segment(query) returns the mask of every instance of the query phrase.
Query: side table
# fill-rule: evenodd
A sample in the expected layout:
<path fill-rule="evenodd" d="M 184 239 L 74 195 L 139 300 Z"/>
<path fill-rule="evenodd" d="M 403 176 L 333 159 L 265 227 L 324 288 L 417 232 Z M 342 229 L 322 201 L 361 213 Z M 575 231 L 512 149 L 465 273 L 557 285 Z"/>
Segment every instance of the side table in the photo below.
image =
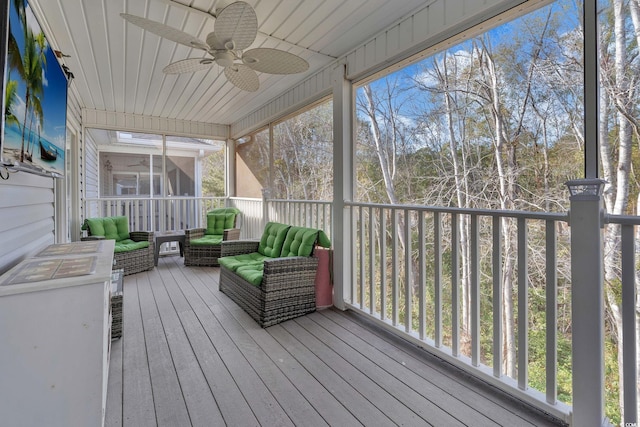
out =
<path fill-rule="evenodd" d="M 178 230 L 172 231 L 158 232 L 154 233 L 154 243 L 155 247 L 154 260 L 154 265 L 157 267 L 160 248 L 163 243 L 171 242 L 175 241 L 179 243 L 180 255 L 182 258 L 184 255 L 184 250 L 183 248 L 185 240 L 185 235 L 184 230 Z"/>

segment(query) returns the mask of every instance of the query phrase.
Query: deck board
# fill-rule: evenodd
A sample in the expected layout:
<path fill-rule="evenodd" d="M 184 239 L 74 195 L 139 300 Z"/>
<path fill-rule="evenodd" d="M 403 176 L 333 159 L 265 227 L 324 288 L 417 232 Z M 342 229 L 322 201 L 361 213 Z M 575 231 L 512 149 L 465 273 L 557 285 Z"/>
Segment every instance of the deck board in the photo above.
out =
<path fill-rule="evenodd" d="M 106 421 L 108 427 L 157 425 L 190 426 L 244 426 L 403 425 L 544 426 L 553 424 L 548 420 L 489 390 L 452 372 L 423 351 L 363 321 L 357 316 L 331 309 L 321 311 L 264 329 L 218 289 L 219 269 L 203 267 L 185 267 L 178 256 L 161 257 L 157 268 L 152 271 L 124 277 L 123 337 L 112 343 Z"/>

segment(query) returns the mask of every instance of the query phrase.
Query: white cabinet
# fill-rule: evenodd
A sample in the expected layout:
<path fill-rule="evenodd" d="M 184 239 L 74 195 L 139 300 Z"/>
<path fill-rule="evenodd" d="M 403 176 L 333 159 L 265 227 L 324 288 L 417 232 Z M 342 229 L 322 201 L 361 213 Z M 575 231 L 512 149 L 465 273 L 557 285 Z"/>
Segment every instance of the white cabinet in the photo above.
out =
<path fill-rule="evenodd" d="M 80 242 L 62 245 L 53 245 L 35 257 L 25 260 L 0 277 L 0 425 L 5 426 L 104 426 L 110 343 L 110 282 L 114 242 L 109 240 L 99 242 Z"/>

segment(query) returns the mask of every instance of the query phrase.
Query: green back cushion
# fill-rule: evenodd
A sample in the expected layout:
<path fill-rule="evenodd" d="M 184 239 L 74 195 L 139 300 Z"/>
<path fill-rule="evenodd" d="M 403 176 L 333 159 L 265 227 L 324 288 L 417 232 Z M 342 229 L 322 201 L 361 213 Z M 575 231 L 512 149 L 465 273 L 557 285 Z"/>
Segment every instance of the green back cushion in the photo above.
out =
<path fill-rule="evenodd" d="M 90 235 L 95 236 L 103 236 L 108 239 L 119 241 L 129 238 L 128 219 L 126 216 L 118 216 L 114 217 L 94 218 L 86 219 L 90 232 Z"/>
<path fill-rule="evenodd" d="M 258 247 L 258 252 L 263 255 L 270 257 L 279 257 L 281 252 L 284 241 L 290 226 L 283 224 L 273 222 L 269 222 L 265 227 L 261 240 Z"/>
<path fill-rule="evenodd" d="M 205 234 L 210 235 L 214 234 L 217 235 L 222 235 L 225 229 L 229 229 L 234 228 L 236 213 L 217 213 L 211 212 L 207 214 L 207 226 Z"/>
<path fill-rule="evenodd" d="M 213 209 L 208 213 L 232 213 L 236 215 L 240 213 L 240 210 L 236 208 L 232 207 L 225 207 L 221 208 L 217 208 Z"/>
<path fill-rule="evenodd" d="M 284 241 L 280 256 L 282 257 L 297 256 L 311 256 L 315 244 L 318 236 L 318 230 L 302 227 L 292 227 L 289 230 Z"/>

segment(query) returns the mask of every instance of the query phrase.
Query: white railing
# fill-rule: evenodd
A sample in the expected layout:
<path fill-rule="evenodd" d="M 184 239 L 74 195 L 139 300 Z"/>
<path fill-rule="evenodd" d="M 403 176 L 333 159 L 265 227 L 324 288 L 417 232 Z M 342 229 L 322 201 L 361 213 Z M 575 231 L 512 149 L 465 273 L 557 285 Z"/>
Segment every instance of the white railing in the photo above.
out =
<path fill-rule="evenodd" d="M 241 212 L 239 225 L 241 232 L 240 239 L 256 239 L 261 237 L 264 226 L 264 222 L 263 199 L 247 198 L 232 197 L 227 200 L 227 205 L 238 208 Z"/>
<path fill-rule="evenodd" d="M 606 224 L 614 224 L 620 227 L 620 251 L 619 264 L 621 283 L 621 292 L 622 344 L 622 362 L 624 369 L 624 382 L 623 386 L 624 400 L 624 421 L 638 422 L 638 408 L 640 389 L 639 367 L 640 356 L 637 352 L 637 342 L 640 334 L 638 322 L 640 318 L 640 312 L 636 311 L 640 308 L 640 296 L 637 292 L 637 284 L 640 279 L 637 267 L 638 259 L 637 255 L 640 251 L 640 241 L 637 234 L 637 228 L 640 224 L 640 217 L 636 216 L 606 215 Z"/>
<path fill-rule="evenodd" d="M 346 297 L 349 306 L 374 318 L 385 327 L 401 332 L 423 346 L 427 346 L 442 358 L 477 375 L 496 386 L 557 416 L 567 420 L 570 408 L 557 401 L 557 309 L 558 282 L 568 285 L 567 271 L 561 271 L 562 277 L 558 277 L 557 255 L 559 249 L 568 254 L 569 238 L 566 214 L 497 211 L 431 207 L 346 203 L 351 215 L 351 248 L 353 267 L 351 284 Z M 529 328 L 516 325 L 528 325 L 530 314 L 527 308 L 532 281 L 543 285 L 546 301 L 546 393 L 530 388 L 528 375 L 529 351 Z M 503 351 L 505 327 L 514 328 L 514 343 L 517 347 L 514 375 L 510 377 L 504 373 L 505 360 Z M 513 304 L 510 312 L 505 312 L 504 274 L 510 274 L 513 279 Z M 532 256 L 546 265 L 543 271 L 531 271 L 528 260 Z M 507 229 L 510 237 L 505 244 L 504 236 Z"/>
<path fill-rule="evenodd" d="M 331 218 L 332 202 L 323 201 L 285 200 L 283 199 L 273 199 L 268 201 L 268 219 L 272 221 L 305 227 L 315 228 L 323 230 L 330 239 L 332 235 L 332 222 Z"/>
<path fill-rule="evenodd" d="M 128 216 L 130 230 L 141 230 L 162 231 L 178 229 L 193 228 L 206 226 L 206 212 L 214 208 L 225 206 L 225 198 L 203 197 L 199 198 L 191 197 L 127 198 L 108 198 L 87 199 L 84 202 L 84 211 L 87 217 L 122 216 Z"/>

